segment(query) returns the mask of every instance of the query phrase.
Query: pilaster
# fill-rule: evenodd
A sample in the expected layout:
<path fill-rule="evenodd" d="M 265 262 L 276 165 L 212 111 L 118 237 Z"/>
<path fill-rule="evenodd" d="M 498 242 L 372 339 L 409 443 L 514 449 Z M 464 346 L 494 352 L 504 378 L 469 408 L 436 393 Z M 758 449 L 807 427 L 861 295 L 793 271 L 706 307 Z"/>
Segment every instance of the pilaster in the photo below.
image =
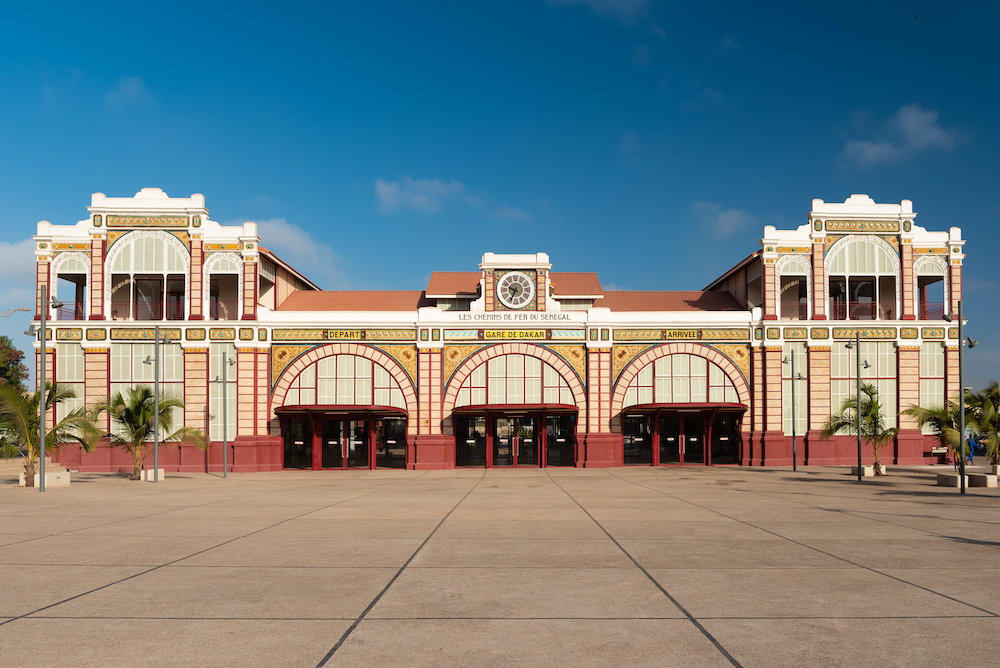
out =
<path fill-rule="evenodd" d="M 103 301 L 104 293 L 104 257 L 106 245 L 106 240 L 103 234 L 92 236 L 90 249 L 91 271 L 89 279 L 89 293 L 90 305 L 89 320 L 105 320 L 105 305 Z"/>
<path fill-rule="evenodd" d="M 610 345 L 589 347 L 587 353 L 587 425 L 578 425 L 578 429 L 586 433 L 578 433 L 577 467 L 599 467 L 622 466 L 623 462 L 620 416 L 611 416 L 611 400 L 614 380 L 612 376 L 613 372 L 612 349 Z"/>
<path fill-rule="evenodd" d="M 910 239 L 903 238 L 900 249 L 901 255 L 902 304 L 901 306 L 902 320 L 916 320 L 916 315 L 914 312 L 914 291 L 913 268 L 913 251 Z"/>
<path fill-rule="evenodd" d="M 825 267 L 825 242 L 822 238 L 812 242 L 812 269 L 813 275 L 812 292 L 813 320 L 826 320 L 825 305 L 827 291 Z"/>
<path fill-rule="evenodd" d="M 189 320 L 204 320 L 202 293 L 203 289 L 204 271 L 204 256 L 203 239 L 201 235 L 192 236 L 191 245 L 191 293 L 189 297 L 190 309 Z"/>
<path fill-rule="evenodd" d="M 831 414 L 831 347 L 825 346 L 808 347 L 809 381 L 809 427 L 807 435 L 807 465 L 831 465 L 837 463 L 833 440 L 821 440 L 820 435 L 823 425 Z"/>

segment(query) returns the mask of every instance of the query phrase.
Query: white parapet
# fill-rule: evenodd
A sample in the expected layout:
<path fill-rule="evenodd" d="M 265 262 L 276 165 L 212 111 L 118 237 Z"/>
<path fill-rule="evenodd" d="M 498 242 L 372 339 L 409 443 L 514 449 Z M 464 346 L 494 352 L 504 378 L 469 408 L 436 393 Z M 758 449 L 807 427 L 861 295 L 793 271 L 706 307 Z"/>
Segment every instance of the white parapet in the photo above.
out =
<path fill-rule="evenodd" d="M 46 488 L 53 487 L 66 487 L 70 486 L 70 471 L 60 471 L 58 472 L 47 472 L 45 476 L 45 482 Z M 34 487 L 40 487 L 40 473 L 34 473 Z M 19 474 L 19 486 L 25 486 L 25 475 L 23 471 Z"/>
<path fill-rule="evenodd" d="M 141 481 L 154 482 L 160 482 L 164 481 L 165 477 L 164 473 L 164 469 L 160 468 L 158 471 L 158 476 L 154 480 L 154 470 L 147 469 L 143 469 L 140 473 L 140 477 Z"/>

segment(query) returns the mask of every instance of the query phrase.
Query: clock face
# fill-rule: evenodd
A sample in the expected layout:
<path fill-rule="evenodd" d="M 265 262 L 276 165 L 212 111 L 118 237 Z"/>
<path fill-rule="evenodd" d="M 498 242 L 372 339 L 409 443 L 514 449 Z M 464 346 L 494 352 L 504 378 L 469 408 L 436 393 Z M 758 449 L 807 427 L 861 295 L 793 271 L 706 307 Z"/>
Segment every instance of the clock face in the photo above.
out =
<path fill-rule="evenodd" d="M 530 303 L 534 297 L 534 284 L 528 275 L 522 272 L 514 272 L 503 275 L 497 286 L 497 295 L 501 302 L 506 306 L 512 309 L 520 309 Z"/>

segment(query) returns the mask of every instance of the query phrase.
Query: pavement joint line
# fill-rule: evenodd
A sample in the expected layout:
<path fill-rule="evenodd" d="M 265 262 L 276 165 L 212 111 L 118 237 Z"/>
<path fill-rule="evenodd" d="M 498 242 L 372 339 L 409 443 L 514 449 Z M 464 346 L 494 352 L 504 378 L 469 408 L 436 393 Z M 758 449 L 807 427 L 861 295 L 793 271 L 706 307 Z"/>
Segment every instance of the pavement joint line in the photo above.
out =
<path fill-rule="evenodd" d="M 43 611 L 110 587 L 150 573 L 157 570 L 171 566 L 179 562 L 259 533 L 306 515 L 310 514 L 373 494 L 386 488 L 380 488 L 352 498 L 342 500 L 319 509 L 312 510 L 299 516 L 284 519 L 274 524 L 226 541 L 163 564 L 142 571 L 121 579 L 81 593 L 42 607 L 27 613 L 0 621 L 0 626 L 35 615 Z M 412 481 L 405 480 L 387 488 L 398 486 Z M 424 476 L 420 475 L 413 479 L 417 480 Z"/>
<path fill-rule="evenodd" d="M 770 534 L 789 542 L 806 548 L 859 568 L 899 582 L 941 597 L 982 612 L 991 617 L 1000 617 L 1000 614 L 996 613 L 943 593 L 906 580 L 884 572 L 878 569 L 860 564 L 797 540 L 782 536 L 776 532 L 728 515 L 718 510 L 700 505 L 692 501 L 637 483 L 632 483 L 639 486 L 710 512 Z M 760 493 L 744 490 L 735 490 L 743 493 L 756 494 Z M 811 507 L 797 500 L 792 502 L 804 506 Z M 816 507 L 817 510 L 829 510 L 821 508 Z"/>
<path fill-rule="evenodd" d="M 560 485 L 558 481 L 549 476 L 549 480 L 565 494 L 576 503 L 618 548 L 647 578 L 677 608 L 730 663 L 737 668 L 744 668 L 726 649 L 701 623 L 697 618 L 693 615 L 654 578 L 603 526 L 600 522 L 593 517 L 581 503 Z"/>
<path fill-rule="evenodd" d="M 707 621 L 785 621 L 808 620 L 902 620 L 993 619 L 992 615 L 863 615 L 841 616 L 825 615 L 767 616 L 715 616 L 700 616 L 699 619 Z M 47 615 L 30 618 L 30 621 L 57 620 L 113 620 L 120 621 L 133 620 L 140 621 L 301 621 L 353 621 L 355 617 L 238 617 L 146 616 L 91 616 Z M 488 617 L 413 617 L 366 617 L 365 623 L 399 621 L 544 621 L 551 620 L 574 621 L 659 621 L 686 620 L 683 616 L 668 617 L 660 616 L 632 617 L 625 616 L 613 617 L 532 617 L 528 616 Z"/>
<path fill-rule="evenodd" d="M 337 642 L 320 661 L 315 668 L 323 668 L 338 650 L 346 641 L 357 627 L 400 576 L 407 567 L 448 518 L 461 504 L 486 478 L 485 469 L 475 483 L 445 516 L 439 522 L 397 572 L 361 613 L 351 626 L 345 631 Z"/>

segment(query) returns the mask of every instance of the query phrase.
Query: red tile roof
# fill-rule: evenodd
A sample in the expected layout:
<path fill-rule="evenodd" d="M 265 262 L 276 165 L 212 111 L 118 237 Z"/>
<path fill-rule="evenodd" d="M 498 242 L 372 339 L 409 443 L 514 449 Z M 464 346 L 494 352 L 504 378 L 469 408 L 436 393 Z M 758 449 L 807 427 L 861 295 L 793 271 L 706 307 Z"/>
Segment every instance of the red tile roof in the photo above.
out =
<path fill-rule="evenodd" d="M 426 294 L 436 297 L 452 297 L 460 294 L 465 295 L 475 295 L 478 290 L 481 276 L 481 272 L 448 272 L 434 271 L 426 289 Z"/>
<path fill-rule="evenodd" d="M 550 282 L 557 297 L 562 296 L 568 297 L 577 296 L 598 296 L 604 293 L 597 274 L 593 272 L 549 272 Z"/>
<path fill-rule="evenodd" d="M 607 291 L 598 306 L 609 308 L 613 311 L 627 312 L 658 311 L 740 311 L 745 310 L 731 294 L 726 292 L 676 291 Z"/>
<path fill-rule="evenodd" d="M 422 291 L 294 291 L 278 307 L 278 311 L 415 311 L 421 307 L 434 305 L 433 301 L 426 299 Z"/>

